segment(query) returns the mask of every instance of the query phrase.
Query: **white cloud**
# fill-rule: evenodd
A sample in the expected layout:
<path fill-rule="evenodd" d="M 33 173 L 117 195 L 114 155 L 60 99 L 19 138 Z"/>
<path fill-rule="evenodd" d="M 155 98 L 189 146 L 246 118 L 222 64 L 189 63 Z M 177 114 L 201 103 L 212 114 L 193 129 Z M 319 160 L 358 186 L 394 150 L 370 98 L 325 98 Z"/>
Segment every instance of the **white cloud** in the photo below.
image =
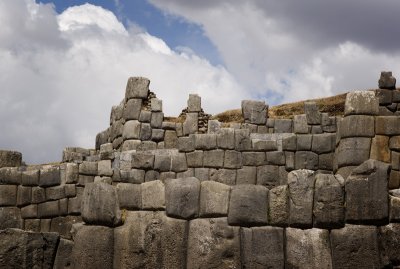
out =
<path fill-rule="evenodd" d="M 38 4 L 32 0 L 2 0 L 0 4 L 0 22 L 5 30 L 0 31 L 0 89 L 2 97 L 0 101 L 0 121 L 2 128 L 0 135 L 0 148 L 10 148 L 22 151 L 25 160 L 31 162 L 60 161 L 62 149 L 67 146 L 93 147 L 96 133 L 108 127 L 109 115 L 112 105 L 118 104 L 123 97 L 127 78 L 131 76 L 144 76 L 151 79 L 151 88 L 164 102 L 163 106 L 167 115 L 177 115 L 185 107 L 188 94 L 195 91 L 202 96 L 205 110 L 212 113 L 239 106 L 242 99 L 246 97 L 245 91 L 225 68 L 211 65 L 208 61 L 195 55 L 172 50 L 161 40 L 135 27 L 126 29 L 113 13 L 102 8 L 88 4 L 70 8 L 60 15 L 56 14 L 52 5 Z"/>

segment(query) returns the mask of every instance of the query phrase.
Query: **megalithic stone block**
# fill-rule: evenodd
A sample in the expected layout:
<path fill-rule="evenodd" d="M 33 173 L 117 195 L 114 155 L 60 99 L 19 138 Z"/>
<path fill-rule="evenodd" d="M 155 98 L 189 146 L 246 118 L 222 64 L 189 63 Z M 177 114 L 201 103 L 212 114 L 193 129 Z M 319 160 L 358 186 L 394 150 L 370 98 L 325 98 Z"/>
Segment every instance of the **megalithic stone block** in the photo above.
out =
<path fill-rule="evenodd" d="M 395 89 L 396 87 L 396 79 L 397 78 L 393 77 L 392 72 L 388 71 L 382 71 L 380 77 L 380 78 L 378 81 L 378 85 L 380 89 Z"/>
<path fill-rule="evenodd" d="M 145 99 L 148 97 L 150 80 L 146 78 L 140 77 L 130 77 L 128 80 L 126 88 L 125 97 L 126 100 L 133 98 L 136 98 Z"/>
<path fill-rule="evenodd" d="M 189 219 L 198 216 L 199 208 L 200 186 L 200 182 L 197 178 L 193 177 L 187 178 L 171 179 L 165 180 L 165 194 L 166 214 L 171 217 L 179 218 L 184 219 Z"/>
<path fill-rule="evenodd" d="M 355 91 L 347 94 L 345 104 L 345 109 L 344 114 L 345 116 L 350 115 L 379 115 L 379 101 L 374 92 L 372 91 Z"/>
<path fill-rule="evenodd" d="M 266 123 L 268 111 L 268 105 L 266 105 L 264 101 L 243 100 L 241 104 L 242 110 L 242 114 L 245 122 L 248 123 L 254 124 L 265 125 Z"/>
<path fill-rule="evenodd" d="M 199 95 L 195 94 L 189 94 L 189 98 L 187 102 L 188 108 L 188 112 L 200 112 L 201 110 L 201 97 Z"/>
<path fill-rule="evenodd" d="M 216 217 L 227 216 L 228 212 L 229 196 L 231 188 L 230 186 L 218 182 L 210 181 L 201 181 L 200 202 L 200 211 L 199 213 L 200 217 Z"/>
<path fill-rule="evenodd" d="M 304 108 L 308 125 L 317 125 L 321 124 L 321 114 L 317 105 L 316 102 L 305 102 L 304 104 Z"/>

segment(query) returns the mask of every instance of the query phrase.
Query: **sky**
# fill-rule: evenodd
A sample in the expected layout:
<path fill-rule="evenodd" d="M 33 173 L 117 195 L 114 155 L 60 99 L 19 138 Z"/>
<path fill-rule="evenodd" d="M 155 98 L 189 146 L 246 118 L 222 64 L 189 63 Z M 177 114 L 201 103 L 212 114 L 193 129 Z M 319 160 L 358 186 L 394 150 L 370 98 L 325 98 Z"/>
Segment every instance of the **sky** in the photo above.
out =
<path fill-rule="evenodd" d="M 332 1 L 310 0 L 202 0 L 96 0 L 92 1 L 70 0 L 0 0 L 0 125 L 0 148 L 21 151 L 27 164 L 61 161 L 62 151 L 67 146 L 93 148 L 96 134 L 108 127 L 111 108 L 123 99 L 127 80 L 130 76 L 144 76 L 151 80 L 150 87 L 162 101 L 165 114 L 176 117 L 185 106 L 189 93 L 197 93 L 201 96 L 204 110 L 212 114 L 239 107 L 242 99 L 265 100 L 269 105 L 328 96 L 354 90 L 376 88 L 380 71 L 389 70 L 396 76 L 400 71 L 400 21 L 398 0 L 340 0 Z"/>

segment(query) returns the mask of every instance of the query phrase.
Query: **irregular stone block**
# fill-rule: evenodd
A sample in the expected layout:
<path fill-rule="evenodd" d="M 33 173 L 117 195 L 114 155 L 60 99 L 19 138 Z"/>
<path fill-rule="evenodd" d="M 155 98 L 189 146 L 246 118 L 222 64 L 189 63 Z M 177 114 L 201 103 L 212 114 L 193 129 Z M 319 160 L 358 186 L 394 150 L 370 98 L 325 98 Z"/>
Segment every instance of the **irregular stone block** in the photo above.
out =
<path fill-rule="evenodd" d="M 159 171 L 162 172 L 166 172 L 171 170 L 171 155 L 169 154 L 155 154 L 154 167 L 154 169 Z"/>
<path fill-rule="evenodd" d="M 375 160 L 368 160 L 353 170 L 350 176 L 347 178 L 345 187 L 346 195 L 346 221 L 350 223 L 375 224 L 379 225 L 387 222 L 389 210 L 388 203 L 388 186 L 387 181 L 389 170 L 389 165 Z"/>
<path fill-rule="evenodd" d="M 295 169 L 302 169 L 317 170 L 318 168 L 318 156 L 316 153 L 308 151 L 297 151 L 295 154 Z"/>
<path fill-rule="evenodd" d="M 114 244 L 114 233 L 112 228 L 101 226 L 92 226 L 82 225 L 77 231 L 74 240 L 74 244 L 72 252 L 72 262 L 73 260 L 72 268 L 89 268 L 106 269 L 113 268 Z"/>
<path fill-rule="evenodd" d="M 266 156 L 267 164 L 278 165 L 285 165 L 285 155 L 283 151 L 273 151 L 269 152 L 266 152 Z"/>
<path fill-rule="evenodd" d="M 0 168 L 5 167 L 17 167 L 21 166 L 22 159 L 22 155 L 20 152 L 14 151 L 4 150 L 0 150 Z"/>
<path fill-rule="evenodd" d="M 321 114 L 319 111 L 318 104 L 317 106 L 316 102 L 305 102 L 304 105 L 304 110 L 306 115 L 307 123 L 307 124 L 312 125 L 317 125 L 321 124 Z"/>
<path fill-rule="evenodd" d="M 176 172 L 182 172 L 187 170 L 188 168 L 186 158 L 186 154 L 184 153 L 175 153 L 171 155 L 171 171 Z"/>
<path fill-rule="evenodd" d="M 152 141 L 158 142 L 163 140 L 164 138 L 164 136 L 165 130 L 159 129 L 152 129 L 151 138 Z"/>
<path fill-rule="evenodd" d="M 274 151 L 278 150 L 278 148 L 277 141 L 269 140 L 269 141 L 258 139 L 251 139 L 252 145 L 252 150 L 257 151 Z"/>
<path fill-rule="evenodd" d="M 0 206 L 15 206 L 17 203 L 17 186 L 15 185 L 0 185 Z"/>
<path fill-rule="evenodd" d="M 38 208 L 36 204 L 32 204 L 21 208 L 21 217 L 24 219 L 33 218 L 37 218 L 38 216 L 38 212 L 37 208 Z"/>
<path fill-rule="evenodd" d="M 312 142 L 312 151 L 317 153 L 317 154 L 333 152 L 335 150 L 335 146 L 336 134 L 324 133 L 326 134 L 317 134 L 313 135 Z"/>
<path fill-rule="evenodd" d="M 123 130 L 123 121 L 121 120 L 119 120 L 115 122 L 109 127 L 111 127 L 110 132 L 110 142 L 113 141 L 117 138 L 121 136 L 122 136 Z"/>
<path fill-rule="evenodd" d="M 317 269 L 324 268 L 336 268 L 332 266 L 332 260 L 329 235 L 329 231 L 315 228 L 305 230 L 290 228 L 286 228 L 286 264 L 285 268 L 295 268 L 304 269 L 313 268 Z M 336 267 L 341 268 L 343 267 Z"/>
<path fill-rule="evenodd" d="M 167 216 L 176 217 L 174 218 L 190 219 L 195 217 L 198 215 L 199 207 L 200 183 L 198 179 L 194 177 L 189 178 L 171 179 L 165 180 L 165 198 L 166 212 Z"/>
<path fill-rule="evenodd" d="M 242 268 L 284 268 L 285 261 L 284 254 L 284 231 L 282 228 L 272 227 L 255 227 L 253 228 L 245 228 L 241 229 L 241 244 Z"/>
<path fill-rule="evenodd" d="M 380 161 L 386 162 L 390 162 L 391 154 L 390 150 L 389 149 L 389 138 L 388 136 L 376 135 L 372 140 L 370 158 L 373 159 Z"/>
<path fill-rule="evenodd" d="M 125 105 L 123 113 L 123 117 L 126 121 L 131 120 L 137 120 L 139 119 L 142 105 L 142 100 L 140 99 L 135 99 L 137 98 L 128 100 L 126 104 Z"/>
<path fill-rule="evenodd" d="M 54 217 L 59 216 L 60 212 L 59 205 L 59 201 L 48 201 L 50 202 L 46 202 L 38 204 L 38 213 L 37 213 L 39 218 L 50 218 Z"/>
<path fill-rule="evenodd" d="M 39 185 L 39 170 L 29 170 L 27 171 L 23 171 L 22 174 L 21 180 L 21 184 L 25 186 L 35 186 Z"/>
<path fill-rule="evenodd" d="M 282 149 L 285 151 L 296 151 L 297 147 L 297 135 L 291 135 L 287 137 L 284 137 L 282 140 Z"/>
<path fill-rule="evenodd" d="M 394 136 L 390 138 L 389 143 L 389 148 L 392 150 L 396 151 L 400 151 L 400 136 Z"/>
<path fill-rule="evenodd" d="M 45 189 L 38 187 L 32 187 L 32 193 L 31 200 L 32 198 L 32 203 L 40 203 L 45 201 L 46 200 L 45 195 Z"/>
<path fill-rule="evenodd" d="M 289 213 L 288 189 L 287 185 L 282 185 L 271 189 L 269 192 L 268 206 L 269 208 L 269 224 L 275 226 L 281 226 L 285 227 L 288 225 Z"/>
<path fill-rule="evenodd" d="M 228 212 L 229 195 L 230 193 L 231 187 L 227 185 L 218 182 L 210 181 L 201 181 L 200 202 L 200 208 L 199 217 L 214 217 L 227 216 Z"/>
<path fill-rule="evenodd" d="M 379 115 L 379 101 L 378 99 L 373 91 L 353 91 L 355 92 L 349 92 L 346 96 L 344 116 L 351 115 Z"/>
<path fill-rule="evenodd" d="M 280 182 L 279 177 L 279 166 L 271 165 L 264 165 L 262 166 L 258 166 L 257 169 L 257 185 L 262 185 L 270 189 L 279 185 Z"/>
<path fill-rule="evenodd" d="M 151 111 L 154 112 L 161 112 L 162 110 L 162 100 L 161 100 L 157 98 L 152 98 L 151 101 Z"/>
<path fill-rule="evenodd" d="M 194 140 L 194 136 L 192 135 L 188 136 L 190 137 L 179 137 L 178 139 L 177 146 L 179 151 L 184 152 L 190 152 L 195 150 Z"/>
<path fill-rule="evenodd" d="M 242 161 L 243 165 L 252 166 L 258 166 L 266 164 L 266 157 L 264 152 L 243 152 L 242 155 Z"/>
<path fill-rule="evenodd" d="M 121 213 L 119 209 L 119 204 L 116 191 L 114 187 L 108 184 L 104 183 L 88 183 L 85 187 L 82 200 L 82 217 L 85 222 L 89 224 L 97 225 L 101 225 L 113 227 L 121 223 Z"/>
<path fill-rule="evenodd" d="M 152 129 L 149 123 L 141 123 L 140 131 L 140 135 L 139 139 L 142 141 L 151 140 L 152 136 Z"/>
<path fill-rule="evenodd" d="M 400 255 L 398 249 L 398 245 L 400 241 L 400 224 L 396 223 L 390 223 L 389 225 L 378 227 L 380 246 L 380 251 L 383 255 L 382 260 L 383 264 L 390 268 L 390 266 L 398 266 L 400 263 Z"/>
<path fill-rule="evenodd" d="M 164 182 L 168 179 L 175 179 L 176 177 L 176 173 L 174 172 L 161 172 L 159 178 L 162 182 Z"/>
<path fill-rule="evenodd" d="M 242 155 L 240 152 L 231 150 L 227 150 L 225 153 L 224 160 L 224 167 L 227 168 L 237 169 L 242 167 Z"/>
<path fill-rule="evenodd" d="M 264 101 L 243 100 L 241 103 L 242 114 L 244 119 L 244 122 L 249 123 L 263 125 L 267 124 L 266 123 L 268 111 L 268 105 L 266 105 Z"/>
<path fill-rule="evenodd" d="M 400 197 L 390 196 L 389 197 L 390 202 L 389 213 L 389 218 L 390 222 L 399 222 L 400 220 Z"/>
<path fill-rule="evenodd" d="M 376 95 L 379 101 L 379 104 L 382 105 L 391 105 L 392 103 L 392 90 L 384 89 L 380 89 L 376 90 Z"/>
<path fill-rule="evenodd" d="M 68 214 L 72 215 L 75 214 L 80 214 L 81 212 L 81 206 L 82 196 L 78 196 L 74 198 L 69 198 L 68 201 Z"/>
<path fill-rule="evenodd" d="M 139 139 L 140 135 L 141 124 L 139 121 L 135 120 L 130 120 L 126 122 L 125 122 L 122 135 L 124 140 L 135 139 Z"/>
<path fill-rule="evenodd" d="M 58 186 L 50 187 L 45 189 L 46 200 L 48 201 L 53 200 L 58 200 L 64 198 L 65 198 L 65 196 L 64 185 L 60 185 L 62 186 Z"/>
<path fill-rule="evenodd" d="M 203 165 L 203 151 L 192 151 L 194 152 L 190 152 L 186 153 L 186 155 L 187 163 L 188 167 L 202 167 Z"/>
<path fill-rule="evenodd" d="M 15 207 L 0 207 L 0 231 L 9 228 L 15 228 L 22 229 L 23 221 L 21 218 L 21 212 L 19 208 Z"/>
<path fill-rule="evenodd" d="M 223 128 L 219 130 L 217 134 L 217 144 L 218 148 L 225 149 L 234 149 L 235 147 L 235 132 L 233 128 Z"/>
<path fill-rule="evenodd" d="M 365 161 L 369 159 L 370 152 L 371 138 L 346 138 L 341 140 L 336 152 L 336 156 L 338 167 L 351 166 L 355 166 L 359 165 Z"/>
<path fill-rule="evenodd" d="M 382 265 L 380 261 L 378 242 L 377 228 L 373 226 L 347 225 L 344 228 L 331 230 L 331 236 L 330 234 L 331 244 L 333 268 L 377 268 L 382 268 Z"/>
<path fill-rule="evenodd" d="M 68 240 L 61 238 L 60 239 L 56 254 L 53 267 L 55 269 L 60 269 L 69 268 L 72 263 L 73 263 L 72 258 L 72 250 L 74 245 L 73 241 Z"/>
<path fill-rule="evenodd" d="M 188 112 L 200 112 L 201 110 L 201 97 L 197 94 L 189 94 L 189 97 L 187 103 L 188 108 Z"/>
<path fill-rule="evenodd" d="M 211 169 L 207 168 L 195 168 L 195 177 L 199 179 L 200 181 L 204 181 L 209 180 L 209 170 Z"/>
<path fill-rule="evenodd" d="M 306 135 L 297 135 L 297 151 L 307 151 L 311 150 L 312 142 L 312 138 L 314 137 L 310 134 Z"/>
<path fill-rule="evenodd" d="M 209 174 L 209 180 L 219 182 L 228 185 L 235 185 L 236 183 L 236 170 L 230 169 L 210 169 Z"/>
<path fill-rule="evenodd" d="M 178 138 L 176 132 L 177 131 L 167 130 L 165 132 L 164 141 L 164 145 L 166 149 L 177 148 Z"/>
<path fill-rule="evenodd" d="M 80 216 L 67 216 L 65 217 L 58 217 L 51 219 L 50 230 L 50 232 L 56 233 L 60 235 L 62 238 L 71 239 L 72 239 L 71 229 L 72 229 L 73 224 L 80 223 L 82 223 L 82 220 Z"/>
<path fill-rule="evenodd" d="M 123 209 L 134 210 L 141 209 L 141 198 L 141 184 L 140 184 L 118 183 L 116 187 L 117 194 L 120 208 Z"/>
<path fill-rule="evenodd" d="M 232 227 L 227 224 L 226 218 L 217 218 L 213 219 L 196 219 L 189 222 L 189 232 L 187 254 L 187 269 L 214 268 L 241 268 L 240 255 L 240 240 L 239 227 Z M 207 241 L 203 240 L 207 237 Z"/>
<path fill-rule="evenodd" d="M 163 183 L 159 180 L 155 180 L 155 181 L 146 182 L 141 185 L 142 187 L 142 209 L 146 210 L 163 210 L 165 207 L 165 187 Z"/>
<path fill-rule="evenodd" d="M 382 71 L 381 74 L 380 78 L 378 82 L 378 85 L 380 89 L 395 89 L 396 87 L 396 78 L 392 76 L 392 72 L 388 71 Z"/>
<path fill-rule="evenodd" d="M 24 230 L 27 231 L 36 232 L 40 232 L 40 219 L 25 219 L 24 222 Z"/>
<path fill-rule="evenodd" d="M 302 115 L 294 115 L 293 125 L 293 129 L 294 133 L 299 134 L 306 134 L 308 133 L 308 129 L 307 118 L 305 114 L 300 114 Z"/>
<path fill-rule="evenodd" d="M 295 169 L 295 153 L 293 152 L 287 152 L 283 153 L 285 154 L 285 167 L 287 171 L 290 171 Z"/>
<path fill-rule="evenodd" d="M 151 119 L 151 113 L 152 115 L 151 111 L 149 111 L 141 110 L 140 113 L 139 117 L 139 121 L 143 123 L 150 123 Z"/>
<path fill-rule="evenodd" d="M 256 167 L 248 166 L 243 166 L 242 168 L 238 169 L 237 170 L 236 184 L 238 185 L 241 184 L 256 184 L 257 180 L 257 169 Z"/>
<path fill-rule="evenodd" d="M 290 119 L 275 119 L 274 130 L 275 133 L 292 133 L 292 129 L 293 121 Z"/>
<path fill-rule="evenodd" d="M 228 221 L 229 225 L 251 226 L 256 225 L 262 225 L 268 223 L 268 189 L 263 186 L 253 185 L 237 185 L 232 188 L 231 196 L 229 206 L 228 217 Z"/>
<path fill-rule="evenodd" d="M 72 163 L 67 163 L 66 166 L 66 183 L 76 183 L 78 182 L 79 172 L 79 168 L 78 164 Z"/>
<path fill-rule="evenodd" d="M 294 227 L 307 228 L 312 227 L 313 201 L 314 191 L 315 175 L 313 171 L 309 170 L 296 170 L 288 174 L 289 207 L 289 226 Z"/>
<path fill-rule="evenodd" d="M 207 133 L 210 134 L 218 134 L 221 128 L 221 122 L 220 122 L 217 120 L 208 120 L 208 128 Z"/>
<path fill-rule="evenodd" d="M 222 150 L 212 150 L 208 151 L 204 151 L 203 160 L 203 165 L 206 167 L 221 168 L 223 167 L 224 155 L 224 151 Z"/>
<path fill-rule="evenodd" d="M 394 116 L 378 116 L 376 117 L 375 130 L 376 134 L 387 135 L 391 135 L 389 136 L 396 135 L 400 135 L 400 117 Z"/>
<path fill-rule="evenodd" d="M 396 152 L 391 152 L 391 163 L 392 169 L 396 170 L 400 170 L 400 153 Z M 376 159 L 374 158 L 370 157 L 372 158 L 370 159 Z"/>
<path fill-rule="evenodd" d="M 388 184 L 388 188 L 391 189 L 395 189 L 399 188 L 400 182 L 400 172 L 395 170 L 391 170 Z"/>
<path fill-rule="evenodd" d="M 198 121 L 199 121 L 198 117 L 198 113 L 187 113 L 186 116 L 186 118 L 183 124 L 183 135 L 195 134 L 198 130 Z"/>
<path fill-rule="evenodd" d="M 132 166 L 133 168 L 144 169 L 152 169 L 154 165 L 154 154 L 150 153 L 142 152 L 137 152 L 132 154 Z"/>
<path fill-rule="evenodd" d="M 251 144 L 250 133 L 248 129 L 236 129 L 234 130 L 235 142 L 235 149 L 238 151 L 242 151 L 251 150 L 252 142 Z"/>
<path fill-rule="evenodd" d="M 333 171 L 334 153 L 326 153 L 328 154 L 323 154 L 319 155 L 318 164 L 318 168 L 321 170 Z"/>
<path fill-rule="evenodd" d="M 215 149 L 217 146 L 217 135 L 215 134 L 196 134 L 192 137 L 194 137 L 195 149 L 200 150 L 208 150 Z"/>
<path fill-rule="evenodd" d="M 148 95 L 149 91 L 149 86 L 150 82 L 151 81 L 146 78 L 140 77 L 130 77 L 128 80 L 126 88 L 125 97 L 126 100 L 133 98 L 137 98 L 146 99 Z"/>
<path fill-rule="evenodd" d="M 48 187 L 58 185 L 61 183 L 60 170 L 58 166 L 51 166 L 49 167 L 44 167 L 40 169 L 40 175 L 39 186 L 44 187 Z"/>

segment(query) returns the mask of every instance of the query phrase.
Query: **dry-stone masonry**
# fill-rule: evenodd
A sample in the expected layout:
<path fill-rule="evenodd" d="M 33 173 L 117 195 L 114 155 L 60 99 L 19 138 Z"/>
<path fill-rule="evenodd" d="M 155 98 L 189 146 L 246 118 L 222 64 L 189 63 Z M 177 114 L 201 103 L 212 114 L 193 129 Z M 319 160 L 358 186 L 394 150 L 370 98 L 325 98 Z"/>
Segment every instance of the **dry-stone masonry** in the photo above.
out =
<path fill-rule="evenodd" d="M 303 114 L 290 119 L 268 118 L 268 106 L 264 101 L 242 100 L 243 121 L 226 128 L 203 111 L 200 96 L 192 93 L 182 114 L 183 122 L 165 121 L 162 103 L 150 90 L 150 80 L 139 77 L 129 78 L 124 99 L 111 109 L 110 126 L 96 137 L 95 150 L 72 147 L 64 149 L 61 164 L 27 166 L 23 164 L 21 153 L 0 150 L 0 268 L 188 268 L 391 268 L 400 266 L 400 94 L 395 85 L 395 79 L 390 72 L 382 72 L 378 90 L 350 92 L 347 96 L 343 117 L 333 117 L 320 112 L 316 102 L 305 102 Z"/>

